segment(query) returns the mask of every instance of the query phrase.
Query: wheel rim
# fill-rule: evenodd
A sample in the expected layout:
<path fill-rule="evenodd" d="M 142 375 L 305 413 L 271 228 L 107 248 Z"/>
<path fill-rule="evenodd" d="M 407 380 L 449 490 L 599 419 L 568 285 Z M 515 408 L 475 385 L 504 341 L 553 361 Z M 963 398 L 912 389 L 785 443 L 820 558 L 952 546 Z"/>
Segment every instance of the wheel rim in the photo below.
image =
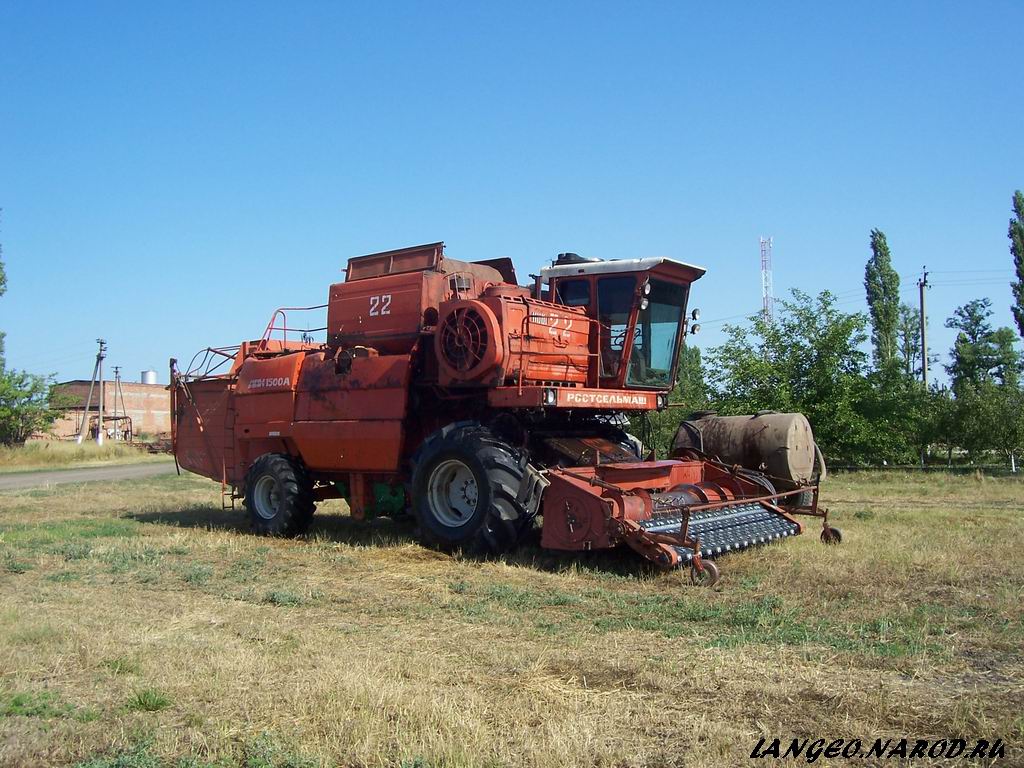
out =
<path fill-rule="evenodd" d="M 253 492 L 253 499 L 256 513 L 263 519 L 270 520 L 277 516 L 281 501 L 276 480 L 268 475 L 264 475 L 256 482 Z"/>
<path fill-rule="evenodd" d="M 428 484 L 428 499 L 432 512 L 439 522 L 447 527 L 459 527 L 465 525 L 476 511 L 479 498 L 479 490 L 475 476 L 469 466 L 457 459 L 448 459 L 438 464 L 431 474 Z"/>

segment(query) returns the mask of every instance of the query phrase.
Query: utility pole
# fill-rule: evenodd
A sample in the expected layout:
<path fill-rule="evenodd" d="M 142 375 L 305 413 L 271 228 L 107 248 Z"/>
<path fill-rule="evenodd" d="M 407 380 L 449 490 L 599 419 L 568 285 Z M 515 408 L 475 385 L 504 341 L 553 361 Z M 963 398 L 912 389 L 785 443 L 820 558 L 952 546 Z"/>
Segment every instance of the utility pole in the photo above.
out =
<path fill-rule="evenodd" d="M 117 417 L 118 413 L 117 408 L 117 400 L 120 389 L 120 366 L 115 366 L 113 367 L 115 379 L 114 378 L 115 388 L 113 398 L 113 412 L 114 434 L 115 440 L 118 439 L 119 423 Z"/>
<path fill-rule="evenodd" d="M 923 273 L 921 278 L 918 282 L 919 292 L 920 316 L 920 340 L 922 359 L 922 381 L 926 390 L 928 385 L 928 358 L 926 329 L 925 289 L 929 286 L 927 268 L 923 267 Z"/>
<path fill-rule="evenodd" d="M 98 370 L 99 396 L 98 399 L 98 425 L 96 442 L 98 446 L 102 446 L 104 439 L 104 425 L 103 421 L 104 411 L 104 402 L 103 361 L 106 351 L 106 342 L 102 339 L 96 339 L 100 347 L 97 360 Z"/>
<path fill-rule="evenodd" d="M 106 348 L 106 342 L 102 339 L 97 339 L 99 346 L 99 350 L 97 354 L 94 369 L 90 383 L 90 387 L 86 402 L 81 426 L 79 434 L 76 440 L 76 444 L 81 444 L 87 431 L 89 423 L 89 414 L 91 407 L 93 393 L 98 375 L 100 380 L 100 414 L 102 414 L 102 360 L 105 356 Z M 96 438 L 100 442 L 99 437 Z"/>

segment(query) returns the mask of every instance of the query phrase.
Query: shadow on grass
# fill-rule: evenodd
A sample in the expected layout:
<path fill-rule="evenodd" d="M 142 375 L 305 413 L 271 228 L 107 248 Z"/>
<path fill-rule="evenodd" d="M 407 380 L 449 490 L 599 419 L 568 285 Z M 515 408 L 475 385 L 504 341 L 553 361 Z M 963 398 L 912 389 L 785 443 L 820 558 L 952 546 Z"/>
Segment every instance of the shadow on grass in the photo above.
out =
<path fill-rule="evenodd" d="M 582 552 L 560 552 L 542 549 L 539 544 L 539 528 L 530 533 L 520 548 L 495 560 L 548 572 L 580 570 L 629 578 L 651 578 L 662 571 L 623 546 L 614 550 Z M 360 521 L 333 511 L 318 510 L 304 539 L 311 542 L 322 541 L 365 547 L 396 547 L 418 542 L 415 523 L 409 518 L 394 519 L 382 517 Z M 174 510 L 132 513 L 125 516 L 141 523 L 252 535 L 248 515 L 242 506 L 225 510 L 213 505 L 193 505 Z"/>
<path fill-rule="evenodd" d="M 613 549 L 582 551 L 560 551 L 543 549 L 540 545 L 540 527 L 528 534 L 522 546 L 500 558 L 504 562 L 547 572 L 588 571 L 596 574 L 616 576 L 629 579 L 643 579 L 650 578 L 665 572 L 646 560 L 624 545 Z"/>
<path fill-rule="evenodd" d="M 302 538 L 311 541 L 325 541 L 348 544 L 354 546 L 371 546 L 386 547 L 399 546 L 416 541 L 414 525 L 409 521 L 378 518 L 362 521 L 353 520 L 350 516 L 319 510 L 314 516 L 310 529 Z M 252 535 L 248 514 L 243 507 L 237 506 L 234 510 L 224 509 L 211 505 L 194 505 L 175 510 L 152 512 L 129 513 L 126 517 L 144 523 L 184 528 L 195 528 L 248 535 Z"/>

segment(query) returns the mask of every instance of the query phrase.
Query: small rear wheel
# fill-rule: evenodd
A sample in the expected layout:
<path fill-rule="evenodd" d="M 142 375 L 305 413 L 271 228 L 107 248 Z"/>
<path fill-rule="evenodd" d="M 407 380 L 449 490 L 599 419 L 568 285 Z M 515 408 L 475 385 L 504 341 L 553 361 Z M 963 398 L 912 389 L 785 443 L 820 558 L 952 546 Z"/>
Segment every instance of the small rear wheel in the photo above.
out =
<path fill-rule="evenodd" d="M 246 476 L 244 504 L 250 515 L 251 527 L 255 533 L 262 535 L 292 537 L 302 534 L 308 529 L 315 511 L 311 480 L 301 464 L 287 455 L 274 453 L 261 456 L 251 466 Z"/>
<path fill-rule="evenodd" d="M 695 586 L 712 587 L 717 583 L 720 577 L 720 573 L 717 566 L 714 562 L 701 560 L 701 569 L 695 565 L 691 565 L 690 572 L 691 583 Z"/>
<path fill-rule="evenodd" d="M 830 545 L 839 545 L 842 541 L 842 533 L 839 528 L 828 526 L 823 529 L 821 535 L 821 540 L 823 544 Z"/>

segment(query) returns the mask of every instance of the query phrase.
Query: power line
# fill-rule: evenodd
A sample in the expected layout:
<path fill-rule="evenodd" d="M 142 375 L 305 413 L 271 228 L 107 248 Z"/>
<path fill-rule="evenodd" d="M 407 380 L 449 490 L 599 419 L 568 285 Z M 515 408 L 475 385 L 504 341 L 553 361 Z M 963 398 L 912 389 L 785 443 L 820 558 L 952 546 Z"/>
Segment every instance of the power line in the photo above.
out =
<path fill-rule="evenodd" d="M 1006 268 L 1001 268 L 999 269 L 975 269 L 953 270 L 931 270 L 930 274 L 972 274 L 988 272 L 1006 272 Z"/>

